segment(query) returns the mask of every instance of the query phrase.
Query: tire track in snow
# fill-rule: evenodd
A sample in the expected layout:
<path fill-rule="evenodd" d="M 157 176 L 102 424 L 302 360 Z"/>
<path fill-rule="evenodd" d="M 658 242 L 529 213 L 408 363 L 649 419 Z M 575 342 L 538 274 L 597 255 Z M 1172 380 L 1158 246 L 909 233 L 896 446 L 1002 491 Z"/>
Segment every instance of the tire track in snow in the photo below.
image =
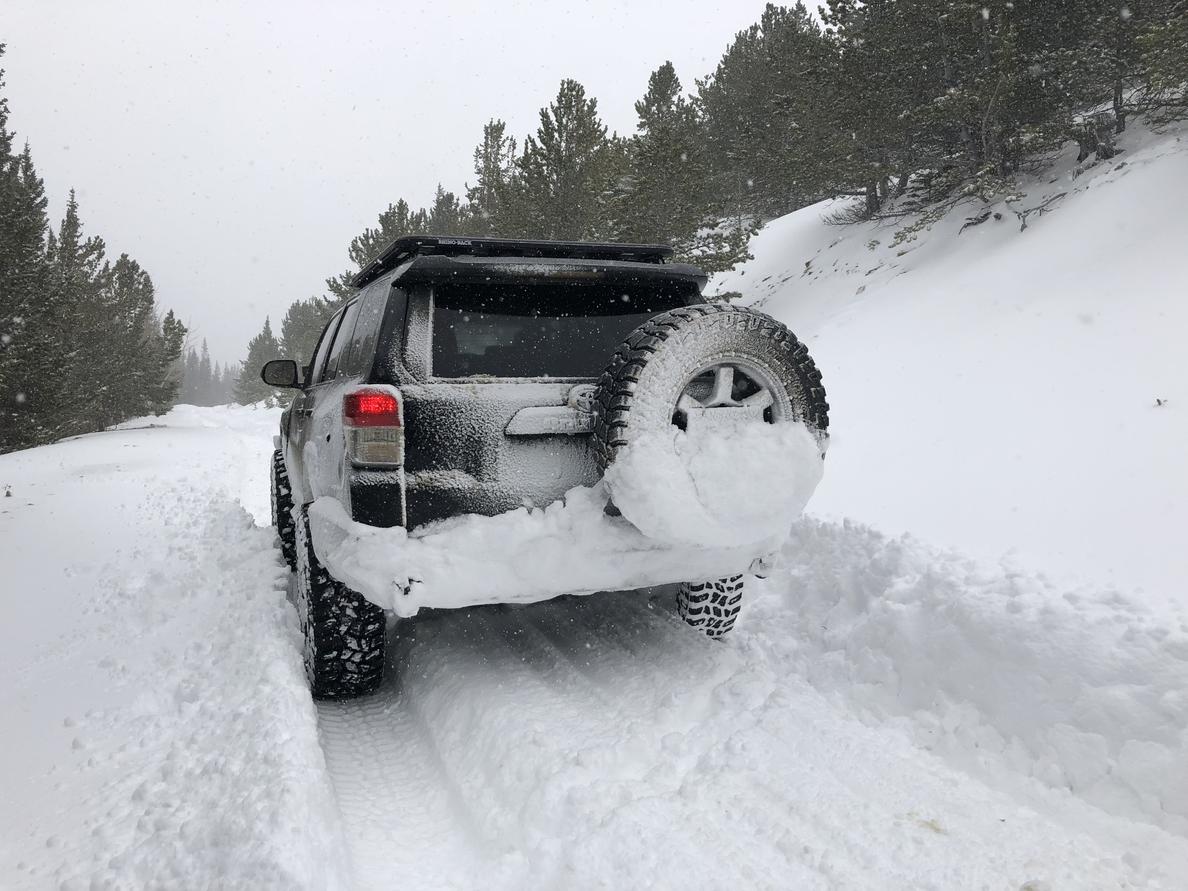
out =
<path fill-rule="evenodd" d="M 505 836 L 490 829 L 490 808 L 476 815 L 473 788 L 487 786 L 480 775 L 482 766 L 457 757 L 466 744 L 453 724 L 436 720 L 439 709 L 467 699 L 485 675 L 515 682 L 519 691 L 533 688 L 537 702 L 551 686 L 569 690 L 571 717 L 577 718 L 598 702 L 596 691 L 587 685 L 581 707 L 576 709 L 572 689 L 577 670 L 547 646 L 526 644 L 533 628 L 506 621 L 495 609 L 424 615 L 412 629 L 402 625 L 390 646 L 387 662 L 396 675 L 377 695 L 352 702 L 319 704 L 320 728 L 327 763 L 349 839 L 357 879 L 363 888 L 382 888 L 411 883 L 427 887 L 473 887 L 486 881 L 482 876 L 502 859 L 517 859 Z M 441 665 L 438 655 L 462 658 L 461 664 Z"/>
<path fill-rule="evenodd" d="M 346 832 L 355 880 L 362 889 L 390 888 L 399 879 L 434 888 L 469 887 L 476 876 L 473 851 L 477 846 L 467 826 L 470 822 L 434 750 L 432 740 L 399 691 L 386 688 L 376 695 L 356 702 L 319 704 L 319 733 Z"/>
<path fill-rule="evenodd" d="M 1080 803 L 1045 810 L 994 789 L 917 748 L 896 728 L 859 723 L 845 704 L 830 700 L 778 663 L 765 662 L 744 635 L 739 642 L 708 642 L 678 622 L 664 600 L 641 593 L 566 599 L 517 609 L 491 608 L 424 614 L 402 663 L 403 678 L 360 706 L 322 706 L 323 739 L 363 887 L 483 885 L 490 888 L 615 886 L 750 887 L 1018 887 L 1032 879 L 1070 888 L 1120 885 L 1176 887 L 1171 865 L 1188 867 L 1188 854 L 1170 848 L 1154 830 L 1100 815 L 1076 825 L 1065 819 Z"/>

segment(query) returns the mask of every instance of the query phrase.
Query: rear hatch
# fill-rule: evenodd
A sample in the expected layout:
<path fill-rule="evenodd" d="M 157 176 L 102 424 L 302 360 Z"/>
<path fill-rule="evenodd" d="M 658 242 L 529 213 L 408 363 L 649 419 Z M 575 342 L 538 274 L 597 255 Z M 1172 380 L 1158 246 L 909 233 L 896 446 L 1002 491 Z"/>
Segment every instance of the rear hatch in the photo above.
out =
<path fill-rule="evenodd" d="M 594 484 L 600 473 L 589 445 L 590 399 L 596 381 L 616 348 L 630 332 L 658 313 L 699 300 L 697 286 L 686 280 L 606 274 L 605 267 L 583 278 L 534 276 L 521 280 L 434 282 L 428 293 L 429 364 L 426 382 L 403 387 L 406 404 L 408 506 L 410 527 L 464 513 L 496 514 L 525 505 L 542 508 L 574 486 Z"/>

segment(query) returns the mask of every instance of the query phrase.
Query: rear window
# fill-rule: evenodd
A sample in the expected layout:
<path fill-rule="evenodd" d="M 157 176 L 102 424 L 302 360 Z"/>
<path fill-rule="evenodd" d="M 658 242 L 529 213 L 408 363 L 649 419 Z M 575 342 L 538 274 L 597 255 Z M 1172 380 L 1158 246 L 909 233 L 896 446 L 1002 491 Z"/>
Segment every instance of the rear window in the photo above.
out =
<path fill-rule="evenodd" d="M 595 377 L 605 368 L 613 351 L 631 331 L 657 313 L 688 304 L 675 287 L 668 291 L 651 284 L 647 287 L 611 286 L 605 283 L 568 282 L 557 284 L 480 285 L 466 284 L 439 286 L 434 290 L 433 346 L 433 374 L 438 377 L 494 376 L 499 377 Z"/>

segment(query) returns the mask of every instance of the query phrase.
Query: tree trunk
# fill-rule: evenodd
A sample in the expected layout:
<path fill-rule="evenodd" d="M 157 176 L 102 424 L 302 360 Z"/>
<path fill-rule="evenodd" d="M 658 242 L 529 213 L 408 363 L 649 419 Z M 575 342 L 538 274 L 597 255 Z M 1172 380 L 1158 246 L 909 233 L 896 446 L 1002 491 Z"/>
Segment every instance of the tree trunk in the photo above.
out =
<path fill-rule="evenodd" d="M 1115 122 L 1115 132 L 1118 134 L 1124 133 L 1126 126 L 1126 114 L 1124 100 L 1122 79 L 1120 76 L 1115 80 L 1114 89 L 1113 103 Z"/>
<path fill-rule="evenodd" d="M 877 182 L 871 182 L 867 184 L 865 194 L 865 208 L 868 217 L 873 217 L 879 210 L 881 206 Z"/>
<path fill-rule="evenodd" d="M 945 86 L 951 89 L 956 86 L 955 70 L 950 47 L 947 29 L 948 12 L 939 16 L 938 20 L 943 56 Z M 972 174 L 978 168 L 978 160 L 976 156 L 976 144 L 973 137 L 972 131 L 967 122 L 962 121 L 959 130 L 961 144 L 965 150 L 967 166 Z"/>

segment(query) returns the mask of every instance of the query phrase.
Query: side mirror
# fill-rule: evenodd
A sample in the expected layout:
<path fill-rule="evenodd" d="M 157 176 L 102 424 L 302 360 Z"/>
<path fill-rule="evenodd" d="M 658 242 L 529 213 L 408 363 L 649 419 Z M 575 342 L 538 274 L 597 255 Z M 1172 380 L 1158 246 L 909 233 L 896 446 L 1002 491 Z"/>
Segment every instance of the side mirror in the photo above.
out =
<path fill-rule="evenodd" d="M 287 359 L 269 360 L 261 370 L 261 379 L 270 386 L 281 388 L 301 388 L 301 378 L 296 361 Z"/>

